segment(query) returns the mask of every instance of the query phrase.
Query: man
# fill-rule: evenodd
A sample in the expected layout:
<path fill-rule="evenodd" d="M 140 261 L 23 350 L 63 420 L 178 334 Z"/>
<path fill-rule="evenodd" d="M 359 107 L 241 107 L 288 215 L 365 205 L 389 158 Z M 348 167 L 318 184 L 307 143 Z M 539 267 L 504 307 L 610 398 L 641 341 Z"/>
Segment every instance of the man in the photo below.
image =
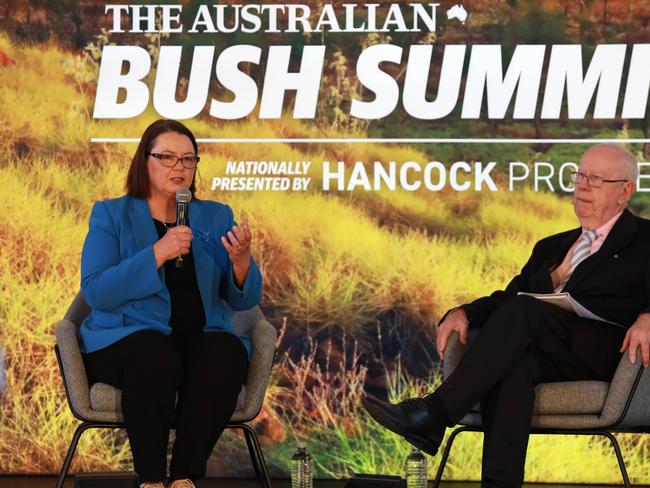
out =
<path fill-rule="evenodd" d="M 634 157 L 622 147 L 611 144 L 601 144 L 586 150 L 573 177 L 575 184 L 573 207 L 582 227 L 542 239 L 535 246 L 527 263 L 506 288 L 447 312 L 438 327 L 437 348 L 442 359 L 451 333 L 457 331 L 462 344 L 467 342 L 468 328 L 481 328 L 480 332 L 453 373 L 431 394 L 392 405 L 371 397 L 364 398 L 364 406 L 375 420 L 431 455 L 437 452 L 447 426 L 453 426 L 480 401 L 484 432 L 482 484 L 491 487 L 519 487 L 523 483 L 525 458 L 534 402 L 535 385 L 544 382 L 592 379 L 610 381 L 623 352 L 627 351 L 633 364 L 640 348 L 644 367 L 650 366 L 650 221 L 635 216 L 625 208 L 635 189 L 638 171 Z M 518 292 L 551 293 L 564 290 L 593 313 L 620 326 L 585 318 Z"/>

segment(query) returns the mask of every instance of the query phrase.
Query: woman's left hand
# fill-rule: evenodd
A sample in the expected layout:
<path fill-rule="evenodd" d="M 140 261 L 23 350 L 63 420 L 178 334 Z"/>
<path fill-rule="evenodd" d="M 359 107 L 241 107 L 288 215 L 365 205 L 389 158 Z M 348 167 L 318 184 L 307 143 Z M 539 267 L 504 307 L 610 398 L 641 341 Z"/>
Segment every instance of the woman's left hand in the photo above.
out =
<path fill-rule="evenodd" d="M 251 248 L 252 234 L 248 224 L 248 220 L 244 217 L 241 228 L 235 224 L 226 236 L 221 236 L 221 241 L 228 253 L 231 261 L 236 266 L 248 266 L 251 256 Z"/>

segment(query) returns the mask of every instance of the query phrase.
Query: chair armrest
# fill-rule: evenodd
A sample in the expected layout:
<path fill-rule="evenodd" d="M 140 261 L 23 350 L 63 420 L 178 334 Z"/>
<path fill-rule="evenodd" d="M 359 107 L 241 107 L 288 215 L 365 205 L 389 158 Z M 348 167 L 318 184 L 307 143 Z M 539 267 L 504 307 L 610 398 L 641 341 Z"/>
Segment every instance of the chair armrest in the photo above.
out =
<path fill-rule="evenodd" d="M 79 291 L 75 297 L 72 303 L 68 309 L 64 318 L 73 322 L 79 327 L 85 319 L 90 313 L 91 309 L 87 303 L 81 291 Z"/>
<path fill-rule="evenodd" d="M 469 344 L 478 334 L 480 330 L 470 330 L 468 334 L 468 344 L 464 345 L 460 342 L 458 331 L 453 331 L 449 336 L 446 349 L 444 353 L 443 368 L 443 380 L 447 379 L 454 371 L 465 353 Z"/>
<path fill-rule="evenodd" d="M 5 361 L 4 353 L 1 343 L 0 345 L 0 397 L 1 397 L 4 391 L 6 384 Z"/>
<path fill-rule="evenodd" d="M 642 428 L 650 429 L 650 378 L 650 368 L 643 369 L 640 352 L 638 352 L 635 365 L 630 362 L 627 354 L 623 354 L 611 382 L 598 423 L 604 427 L 606 426 L 618 429 L 631 429 L 638 430 Z M 459 335 L 455 330 L 450 335 L 444 357 L 443 364 L 443 379 L 448 378 L 453 372 L 467 350 L 467 345 L 460 344 Z M 468 343 L 475 338 L 478 331 L 470 330 Z"/>
<path fill-rule="evenodd" d="M 601 416 L 601 420 L 614 427 L 623 429 L 627 428 L 650 427 L 650 410 L 648 406 L 650 402 L 650 370 L 643 368 L 640 351 L 638 351 L 635 365 L 630 363 L 628 354 L 624 353 L 620 359 L 619 364 L 612 380 Z"/>
<path fill-rule="evenodd" d="M 79 347 L 78 328 L 71 320 L 65 319 L 58 323 L 56 330 L 56 342 L 60 363 L 61 373 L 70 407 L 75 416 L 83 421 L 90 411 L 89 387 L 85 368 Z"/>
<path fill-rule="evenodd" d="M 269 381 L 271 369 L 275 353 L 275 343 L 277 335 L 276 329 L 267 321 L 263 317 L 255 321 L 252 326 L 247 331 L 251 338 L 253 344 L 250 363 L 249 365 L 245 387 L 246 390 L 244 404 L 241 410 L 237 411 L 234 420 L 243 421 L 251 420 L 256 417 L 261 408 Z"/>
<path fill-rule="evenodd" d="M 252 338 L 256 324 L 259 320 L 266 320 L 259 306 L 256 306 L 248 310 L 232 312 L 232 320 L 234 331 L 239 334 L 245 334 Z"/>

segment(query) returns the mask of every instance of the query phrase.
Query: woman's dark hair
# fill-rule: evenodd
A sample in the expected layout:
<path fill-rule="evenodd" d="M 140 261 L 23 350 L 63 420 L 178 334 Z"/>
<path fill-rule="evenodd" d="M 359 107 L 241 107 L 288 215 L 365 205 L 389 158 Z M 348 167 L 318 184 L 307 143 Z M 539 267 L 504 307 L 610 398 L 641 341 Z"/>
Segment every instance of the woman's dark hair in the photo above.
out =
<path fill-rule="evenodd" d="M 165 119 L 159 119 L 147 127 L 142 136 L 140 142 L 131 162 L 128 172 L 126 182 L 126 193 L 134 197 L 143 198 L 149 197 L 150 191 L 150 184 L 147 166 L 147 162 L 148 154 L 151 150 L 154 142 L 157 137 L 162 134 L 172 132 L 187 136 L 190 140 L 193 146 L 195 155 L 198 155 L 198 148 L 195 137 L 192 133 L 185 125 L 178 121 Z M 194 177 L 192 183 L 189 189 L 194 196 L 196 190 Z"/>

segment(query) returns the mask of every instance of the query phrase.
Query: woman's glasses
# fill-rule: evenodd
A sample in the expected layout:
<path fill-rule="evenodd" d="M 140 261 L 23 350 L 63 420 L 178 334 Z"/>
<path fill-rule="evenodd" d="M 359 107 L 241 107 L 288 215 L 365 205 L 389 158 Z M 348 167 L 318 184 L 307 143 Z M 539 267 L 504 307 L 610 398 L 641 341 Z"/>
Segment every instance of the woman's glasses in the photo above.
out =
<path fill-rule="evenodd" d="M 176 155 L 168 153 L 156 153 L 150 152 L 146 154 L 158 159 L 161 164 L 166 167 L 174 167 L 179 161 L 183 167 L 187 169 L 194 169 L 200 160 L 200 157 L 196 156 L 189 156 L 189 155 L 178 157 Z"/>

